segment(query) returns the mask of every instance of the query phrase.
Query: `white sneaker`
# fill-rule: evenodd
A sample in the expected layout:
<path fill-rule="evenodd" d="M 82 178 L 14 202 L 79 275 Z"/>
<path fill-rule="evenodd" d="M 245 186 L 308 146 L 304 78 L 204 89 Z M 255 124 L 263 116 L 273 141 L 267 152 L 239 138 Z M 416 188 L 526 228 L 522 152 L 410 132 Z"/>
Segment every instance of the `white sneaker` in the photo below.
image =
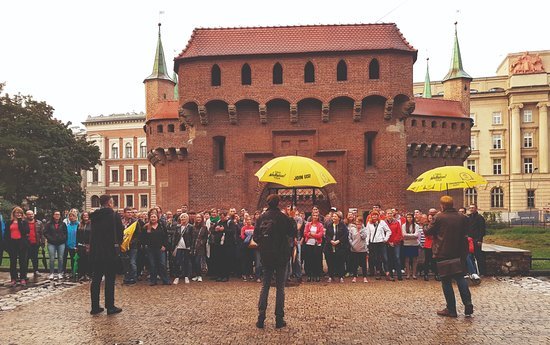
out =
<path fill-rule="evenodd" d="M 332 278 L 329 277 L 327 281 L 329 283 L 333 282 L 332 281 Z"/>
<path fill-rule="evenodd" d="M 340 278 L 340 283 L 344 283 L 344 278 Z"/>
<path fill-rule="evenodd" d="M 199 276 L 197 280 L 198 282 L 202 282 L 203 281 L 201 276 Z"/>
<path fill-rule="evenodd" d="M 179 283 L 179 278 L 175 278 L 173 282 L 173 285 L 178 285 Z"/>
<path fill-rule="evenodd" d="M 197 281 L 198 280 L 198 276 L 196 276 L 191 279 L 193 281 Z"/>
<path fill-rule="evenodd" d="M 188 277 L 185 277 L 185 284 L 189 284 L 190 282 Z"/>
<path fill-rule="evenodd" d="M 49 280 L 54 280 L 54 274 L 50 274 L 48 277 Z"/>
<path fill-rule="evenodd" d="M 42 275 L 38 272 L 40 271 L 35 271 L 34 273 L 34 277 L 39 277 Z"/>
<path fill-rule="evenodd" d="M 474 273 L 473 275 L 472 273 L 472 279 L 476 280 L 480 280 L 480 276 L 479 275 Z"/>
<path fill-rule="evenodd" d="M 364 277 L 363 281 L 365 282 L 363 283 L 368 283 L 368 281 L 366 277 Z"/>
<path fill-rule="evenodd" d="M 58 275 L 58 279 L 60 280 L 64 279 L 64 277 L 62 273 L 61 273 L 59 274 Z"/>
<path fill-rule="evenodd" d="M 356 283 L 356 278 L 355 276 L 352 280 L 352 283 Z"/>

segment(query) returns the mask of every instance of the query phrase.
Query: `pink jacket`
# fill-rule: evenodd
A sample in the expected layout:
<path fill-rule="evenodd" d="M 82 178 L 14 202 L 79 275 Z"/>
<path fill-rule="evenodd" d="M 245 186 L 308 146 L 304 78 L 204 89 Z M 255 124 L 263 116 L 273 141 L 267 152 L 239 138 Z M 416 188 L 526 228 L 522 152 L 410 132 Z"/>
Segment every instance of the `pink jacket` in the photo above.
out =
<path fill-rule="evenodd" d="M 322 243 L 322 240 L 324 236 L 325 230 L 322 223 L 321 222 L 317 222 L 316 227 L 317 225 L 317 231 L 315 234 L 311 234 L 310 231 L 311 226 L 312 222 L 307 222 L 304 232 L 304 243 L 305 243 L 311 238 L 317 239 L 315 240 L 318 245 Z"/>

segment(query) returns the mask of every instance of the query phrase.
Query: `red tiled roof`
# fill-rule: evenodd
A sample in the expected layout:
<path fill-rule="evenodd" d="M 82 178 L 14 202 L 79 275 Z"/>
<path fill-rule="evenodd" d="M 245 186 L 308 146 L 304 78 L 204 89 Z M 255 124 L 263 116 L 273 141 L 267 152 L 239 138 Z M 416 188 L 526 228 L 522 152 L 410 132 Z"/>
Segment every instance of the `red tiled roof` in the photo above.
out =
<path fill-rule="evenodd" d="M 415 109 L 412 115 L 438 116 L 451 117 L 468 117 L 469 115 L 463 113 L 460 102 L 456 101 L 439 99 L 427 98 L 413 98 L 416 104 Z"/>
<path fill-rule="evenodd" d="M 175 101 L 165 101 L 160 103 L 156 111 L 147 121 L 153 120 L 170 119 L 178 119 L 178 101 L 173 100 Z"/>
<path fill-rule="evenodd" d="M 198 57 L 248 55 L 283 54 L 323 52 L 379 50 L 398 50 L 414 53 L 415 60 L 417 50 L 408 43 L 394 23 L 378 24 L 321 25 L 299 26 L 222 28 L 199 28 L 195 29 L 186 47 L 175 60 L 179 60 Z"/>

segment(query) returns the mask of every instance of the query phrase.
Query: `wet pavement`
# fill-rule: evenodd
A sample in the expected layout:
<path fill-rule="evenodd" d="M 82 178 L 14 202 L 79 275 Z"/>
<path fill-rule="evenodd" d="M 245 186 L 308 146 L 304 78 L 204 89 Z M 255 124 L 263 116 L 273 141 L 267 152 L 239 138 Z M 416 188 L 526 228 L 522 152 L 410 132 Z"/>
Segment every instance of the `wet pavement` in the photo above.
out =
<path fill-rule="evenodd" d="M 419 281 L 388 282 L 371 280 L 368 284 L 360 283 L 352 284 L 349 279 L 344 283 L 306 283 L 286 289 L 286 318 L 288 326 L 280 330 L 274 329 L 274 289 L 270 297 L 265 330 L 255 329 L 256 307 L 260 284 L 253 282 L 242 282 L 234 279 L 228 283 L 205 282 L 151 287 L 144 281 L 132 286 L 121 285 L 118 279 L 116 289 L 116 304 L 124 309 L 122 313 L 110 316 L 104 313 L 93 317 L 89 315 L 89 284 L 79 284 L 20 305 L 10 311 L 0 311 L 0 344 L 390 344 L 510 344 L 515 343 L 538 344 L 550 344 L 550 282 L 531 278 L 497 278 L 485 277 L 481 285 L 471 287 L 475 307 L 474 318 L 464 318 L 462 304 L 458 304 L 460 314 L 457 319 L 441 318 L 434 313 L 444 305 L 440 283 Z"/>

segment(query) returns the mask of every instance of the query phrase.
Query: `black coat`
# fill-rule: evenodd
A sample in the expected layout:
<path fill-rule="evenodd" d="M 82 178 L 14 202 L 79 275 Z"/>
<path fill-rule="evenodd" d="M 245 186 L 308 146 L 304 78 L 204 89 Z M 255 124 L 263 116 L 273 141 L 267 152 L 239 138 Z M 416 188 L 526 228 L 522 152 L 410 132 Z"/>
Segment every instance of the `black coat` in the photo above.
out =
<path fill-rule="evenodd" d="M 337 239 L 341 242 L 335 247 L 334 247 L 337 252 L 349 250 L 349 232 L 347 226 L 342 222 L 340 222 L 337 227 L 336 241 Z M 333 246 L 331 245 L 330 241 L 333 240 L 334 234 L 334 229 L 332 221 L 325 229 L 325 251 L 332 251 Z"/>
<path fill-rule="evenodd" d="M 186 248 L 189 250 L 191 250 L 193 246 L 193 237 L 194 229 L 193 225 L 189 224 L 188 223 L 184 230 L 183 236 Z M 173 249 L 175 249 L 178 245 L 182 236 L 181 229 L 181 225 L 174 227 L 175 231 L 173 245 Z"/>
<path fill-rule="evenodd" d="M 477 212 L 470 214 L 469 218 L 469 223 L 468 236 L 473 238 L 474 242 L 482 242 L 484 237 L 486 233 L 486 225 L 485 218 Z"/>
<path fill-rule="evenodd" d="M 27 241 L 28 244 L 28 236 L 30 232 L 29 226 L 27 221 L 24 219 L 19 219 L 18 222 L 18 227 L 21 235 L 21 239 Z M 11 242 L 11 230 L 10 232 L 11 221 L 7 221 L 5 227 L 4 235 L 4 239 L 9 243 L 10 240 Z"/>
<path fill-rule="evenodd" d="M 256 222 L 253 237 L 254 241 L 258 243 L 262 242 L 261 236 L 262 237 L 260 228 L 264 220 L 271 220 L 273 223 L 271 240 L 275 243 L 274 247 L 278 251 L 274 258 L 267 258 L 263 251 L 261 243 L 259 247 L 260 255 L 263 265 L 275 267 L 283 267 L 290 261 L 291 248 L 289 244 L 290 239 L 293 239 L 296 235 L 296 227 L 292 226 L 291 219 L 276 207 L 271 207 L 265 212 L 264 212 Z"/>
<path fill-rule="evenodd" d="M 90 259 L 93 261 L 116 261 L 115 240 L 118 245 L 121 244 L 123 237 L 123 231 L 124 227 L 120 217 L 112 208 L 101 208 L 90 214 L 91 224 L 90 251 Z"/>
<path fill-rule="evenodd" d="M 44 232 L 44 236 L 47 240 L 49 244 L 60 245 L 66 243 L 68 235 L 67 227 L 65 223 L 60 219 L 58 224 L 60 224 L 56 230 L 54 221 L 48 222 L 45 227 Z"/>

